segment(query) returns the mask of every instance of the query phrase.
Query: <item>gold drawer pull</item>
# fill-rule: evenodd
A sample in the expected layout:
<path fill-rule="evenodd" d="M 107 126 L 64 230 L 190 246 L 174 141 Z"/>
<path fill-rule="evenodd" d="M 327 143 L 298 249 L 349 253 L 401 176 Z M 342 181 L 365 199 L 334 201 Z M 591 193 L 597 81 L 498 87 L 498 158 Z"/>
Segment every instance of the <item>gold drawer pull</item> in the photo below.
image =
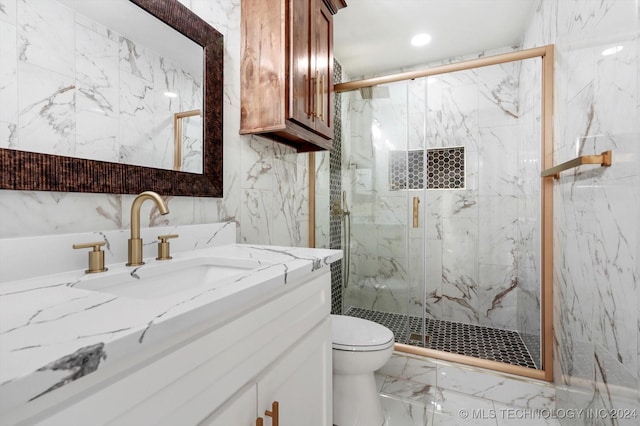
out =
<path fill-rule="evenodd" d="M 272 426 L 278 426 L 279 424 L 279 405 L 278 401 L 274 401 L 272 404 L 272 409 L 270 410 L 266 410 L 265 412 L 265 416 L 273 417 L 272 418 Z"/>
<path fill-rule="evenodd" d="M 256 420 L 256 426 L 263 426 L 263 424 L 264 422 L 262 417 L 258 417 Z"/>

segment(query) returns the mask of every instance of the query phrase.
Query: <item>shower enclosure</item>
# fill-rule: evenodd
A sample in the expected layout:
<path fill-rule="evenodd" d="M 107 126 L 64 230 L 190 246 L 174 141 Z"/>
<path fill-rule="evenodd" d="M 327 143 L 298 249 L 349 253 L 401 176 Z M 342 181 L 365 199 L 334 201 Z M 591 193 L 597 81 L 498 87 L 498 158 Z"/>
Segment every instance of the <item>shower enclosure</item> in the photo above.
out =
<path fill-rule="evenodd" d="M 541 169 L 547 166 L 544 139 L 550 135 L 544 128 L 543 55 L 525 55 L 521 58 L 505 55 L 493 65 L 474 60 L 469 66 L 436 68 L 427 75 L 349 90 L 349 83 L 337 86 L 341 108 L 341 198 L 334 197 L 328 214 L 342 223 L 342 246 L 346 253 L 341 272 L 341 313 L 380 322 L 393 330 L 399 349 L 466 362 L 483 359 L 479 365 L 492 367 L 496 363 L 509 364 L 511 372 L 542 378 L 549 361 L 542 351 L 550 352 L 543 339 L 545 319 L 551 312 L 542 308 L 549 265 L 543 265 L 545 246 L 551 238 L 543 238 L 543 224 L 545 181 L 540 178 Z"/>

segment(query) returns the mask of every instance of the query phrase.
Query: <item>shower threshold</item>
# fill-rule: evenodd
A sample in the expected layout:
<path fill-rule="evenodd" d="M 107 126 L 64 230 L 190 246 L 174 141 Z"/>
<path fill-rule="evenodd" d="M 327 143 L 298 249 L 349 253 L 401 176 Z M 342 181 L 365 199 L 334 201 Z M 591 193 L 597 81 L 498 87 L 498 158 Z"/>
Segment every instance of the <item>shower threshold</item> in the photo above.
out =
<path fill-rule="evenodd" d="M 425 319 L 424 334 L 425 332 L 424 345 L 422 336 L 423 330 L 421 317 L 377 311 L 354 307 L 350 307 L 344 314 L 351 316 L 370 320 L 383 325 L 390 329 L 394 334 L 396 342 L 421 347 L 483 359 L 531 368 L 538 368 L 522 339 L 517 332 L 487 327 L 466 324 L 442 320 Z"/>

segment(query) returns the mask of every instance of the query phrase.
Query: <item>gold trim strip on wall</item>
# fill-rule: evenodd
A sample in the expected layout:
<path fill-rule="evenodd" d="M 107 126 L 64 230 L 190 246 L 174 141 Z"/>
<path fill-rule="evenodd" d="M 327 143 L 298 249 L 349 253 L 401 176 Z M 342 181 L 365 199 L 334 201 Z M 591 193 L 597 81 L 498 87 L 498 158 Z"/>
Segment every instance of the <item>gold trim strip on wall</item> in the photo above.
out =
<path fill-rule="evenodd" d="M 542 177 L 552 176 L 556 179 L 560 179 L 560 172 L 573 168 L 588 164 L 599 165 L 603 167 L 609 167 L 612 163 L 612 150 L 604 151 L 599 155 L 590 155 L 580 156 L 576 158 L 545 170 L 541 174 Z"/>

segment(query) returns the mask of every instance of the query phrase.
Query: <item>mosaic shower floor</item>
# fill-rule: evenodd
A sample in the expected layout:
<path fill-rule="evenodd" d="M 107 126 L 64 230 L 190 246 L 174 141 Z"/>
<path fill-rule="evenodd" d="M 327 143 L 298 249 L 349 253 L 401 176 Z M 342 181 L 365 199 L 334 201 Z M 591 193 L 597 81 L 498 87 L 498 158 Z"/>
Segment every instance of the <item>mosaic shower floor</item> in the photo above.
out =
<path fill-rule="evenodd" d="M 537 368 L 526 346 L 517 332 L 486 327 L 441 320 L 425 319 L 425 332 L 429 339 L 423 345 L 421 337 L 422 329 L 422 317 L 375 311 L 350 306 L 344 314 L 351 316 L 370 320 L 388 327 L 394 334 L 396 342 L 438 350 L 521 366 L 532 368 Z"/>

